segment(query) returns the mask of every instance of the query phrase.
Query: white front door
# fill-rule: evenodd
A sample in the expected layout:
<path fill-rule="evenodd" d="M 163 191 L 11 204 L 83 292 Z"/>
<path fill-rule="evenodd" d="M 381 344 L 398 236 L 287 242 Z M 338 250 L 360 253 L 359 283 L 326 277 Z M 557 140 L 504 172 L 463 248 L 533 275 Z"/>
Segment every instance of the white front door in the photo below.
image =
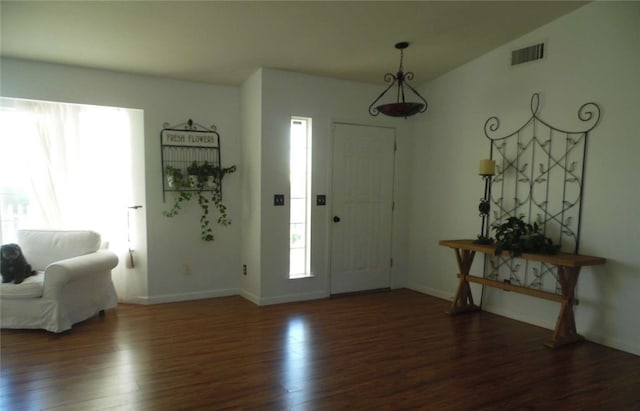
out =
<path fill-rule="evenodd" d="M 392 223 L 395 129 L 389 128 L 336 123 L 333 129 L 333 174 L 332 197 L 331 274 L 331 293 L 334 294 L 384 288 L 390 287 Z"/>

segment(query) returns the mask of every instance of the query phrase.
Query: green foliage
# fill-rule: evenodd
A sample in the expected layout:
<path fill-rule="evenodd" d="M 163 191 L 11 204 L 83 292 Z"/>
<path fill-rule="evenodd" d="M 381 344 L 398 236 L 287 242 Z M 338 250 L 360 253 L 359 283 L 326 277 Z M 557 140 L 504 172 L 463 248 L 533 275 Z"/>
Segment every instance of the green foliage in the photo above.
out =
<path fill-rule="evenodd" d="M 219 214 L 217 223 L 224 226 L 230 225 L 231 221 L 227 214 L 227 208 L 222 202 L 222 195 L 220 183 L 225 175 L 236 171 L 236 166 L 224 168 L 217 167 L 205 161 L 202 165 L 194 161 L 187 169 L 187 174 L 198 177 L 195 185 L 190 182 L 188 178 L 185 178 L 181 171 L 170 166 L 165 167 L 166 176 L 172 175 L 174 184 L 175 194 L 174 204 L 170 210 L 162 212 L 165 216 L 170 217 L 176 216 L 182 208 L 182 202 L 190 200 L 196 196 L 202 212 L 200 219 L 201 233 L 202 240 L 207 241 L 213 241 L 214 237 L 210 217 L 210 206 L 212 202 Z M 213 176 L 213 185 L 210 185 L 210 176 Z"/>
<path fill-rule="evenodd" d="M 192 175 L 199 176 L 201 168 L 201 166 L 195 161 L 193 161 L 192 164 L 187 167 L 187 173 L 188 175 Z"/>
<path fill-rule="evenodd" d="M 165 167 L 165 174 L 169 182 L 170 187 L 182 187 L 185 183 L 185 177 L 181 170 L 169 165 Z"/>
<path fill-rule="evenodd" d="M 185 190 L 189 185 L 188 180 L 182 172 L 183 171 L 169 165 L 165 167 L 165 174 L 169 182 L 169 186 L 176 191 L 176 194 L 173 205 L 171 209 L 162 213 L 168 217 L 172 217 L 178 214 L 183 202 L 191 199 L 193 193 Z"/>
<path fill-rule="evenodd" d="M 524 222 L 521 217 L 509 217 L 506 222 L 493 228 L 495 231 L 495 255 L 501 254 L 503 250 L 508 250 L 511 256 L 517 256 L 525 253 L 557 254 L 560 245 L 554 245 L 551 239 L 545 236 L 540 232 L 540 228 L 536 222 L 532 225 Z"/>

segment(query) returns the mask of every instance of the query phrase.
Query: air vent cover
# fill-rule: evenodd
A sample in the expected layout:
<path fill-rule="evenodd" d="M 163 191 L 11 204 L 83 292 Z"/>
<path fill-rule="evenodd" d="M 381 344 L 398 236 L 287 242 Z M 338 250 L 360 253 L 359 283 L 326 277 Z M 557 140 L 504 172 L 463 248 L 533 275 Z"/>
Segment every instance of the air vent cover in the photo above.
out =
<path fill-rule="evenodd" d="M 512 66 L 537 60 L 544 58 L 544 43 L 540 43 L 535 45 L 519 49 L 512 51 L 511 62 Z"/>

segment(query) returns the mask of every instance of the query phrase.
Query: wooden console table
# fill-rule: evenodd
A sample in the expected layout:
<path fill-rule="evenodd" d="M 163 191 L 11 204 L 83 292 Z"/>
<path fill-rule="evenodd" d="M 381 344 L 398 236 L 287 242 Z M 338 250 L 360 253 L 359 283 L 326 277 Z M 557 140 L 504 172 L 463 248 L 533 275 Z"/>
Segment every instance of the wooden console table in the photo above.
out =
<path fill-rule="evenodd" d="M 577 333 L 573 308 L 575 300 L 575 288 L 581 266 L 601 265 L 607 262 L 604 258 L 574 254 L 560 253 L 552 255 L 523 253 L 516 258 L 552 264 L 556 266 L 562 294 L 557 294 L 545 291 L 514 285 L 497 280 L 474 276 L 469 273 L 476 252 L 492 255 L 496 255 L 494 245 L 477 244 L 470 240 L 442 240 L 439 244 L 454 250 L 459 270 L 459 276 L 460 282 L 449 313 L 453 315 L 461 313 L 480 310 L 479 306 L 475 305 L 469 284 L 471 282 L 482 284 L 549 300 L 560 302 L 561 306 L 552 338 L 545 342 L 546 347 L 554 348 L 584 340 L 584 338 Z M 508 255 L 507 250 L 501 255 Z"/>

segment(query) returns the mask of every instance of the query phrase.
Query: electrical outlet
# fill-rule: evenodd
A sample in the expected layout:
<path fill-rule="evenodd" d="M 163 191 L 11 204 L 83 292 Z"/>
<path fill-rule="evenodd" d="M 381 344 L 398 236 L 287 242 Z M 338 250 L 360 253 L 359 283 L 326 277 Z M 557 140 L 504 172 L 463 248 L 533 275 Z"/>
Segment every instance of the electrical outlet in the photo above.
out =
<path fill-rule="evenodd" d="M 285 198 L 284 194 L 275 194 L 274 197 L 274 206 L 284 206 L 285 204 Z"/>
<path fill-rule="evenodd" d="M 243 275 L 246 276 L 247 274 L 247 265 L 245 264 L 243 264 Z"/>

